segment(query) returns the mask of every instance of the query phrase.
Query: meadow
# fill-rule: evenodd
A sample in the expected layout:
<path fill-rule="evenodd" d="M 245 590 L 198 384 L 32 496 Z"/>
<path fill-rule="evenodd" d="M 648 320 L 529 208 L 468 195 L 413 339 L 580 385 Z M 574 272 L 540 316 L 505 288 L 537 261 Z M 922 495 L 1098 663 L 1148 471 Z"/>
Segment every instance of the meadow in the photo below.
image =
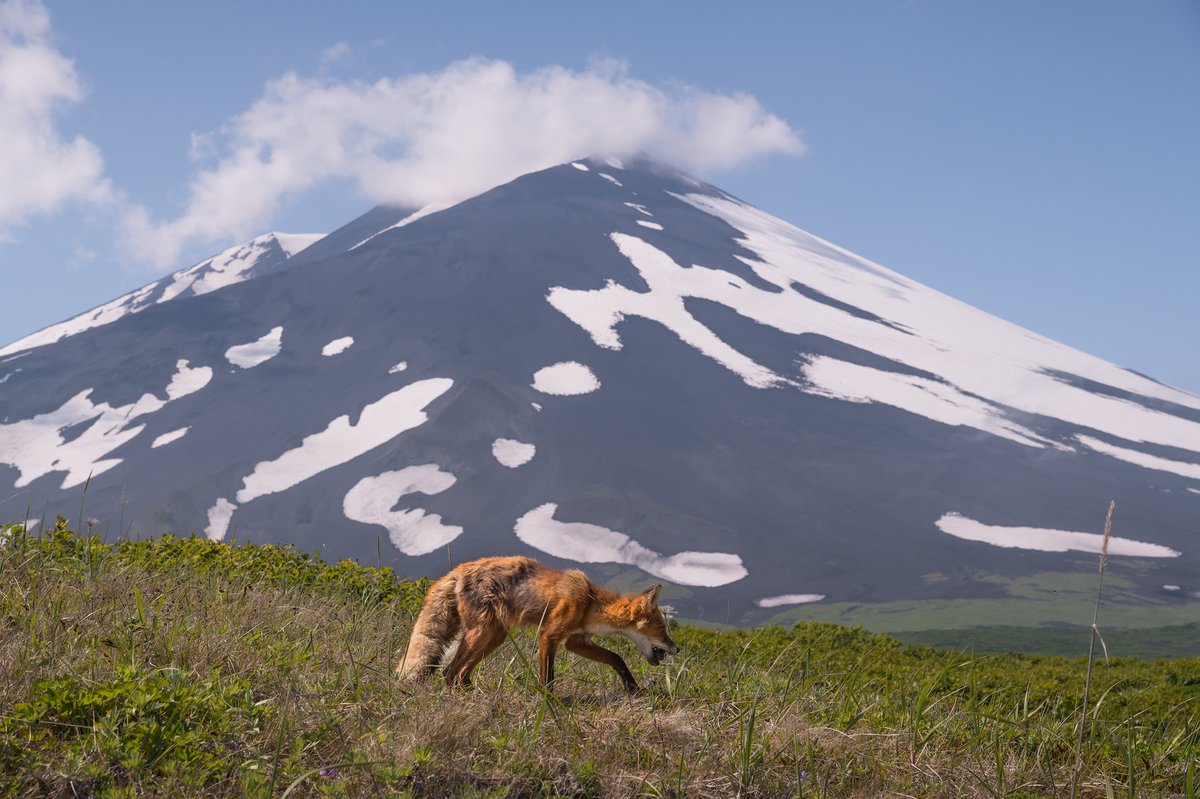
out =
<path fill-rule="evenodd" d="M 449 691 L 437 682 L 413 688 L 395 680 L 392 671 L 428 584 L 349 562 L 329 563 L 291 549 L 174 537 L 112 543 L 72 531 L 62 518 L 39 535 L 18 526 L 0 527 L 0 796 L 99 797 L 616 796 L 677 797 L 1070 796 L 1073 778 L 1082 797 L 1196 797 L 1200 752 L 1200 659 L 1097 661 L 1082 749 L 1076 749 L 1086 664 L 1083 657 L 994 654 L 919 646 L 823 621 L 731 631 L 679 624 L 673 632 L 683 651 L 662 667 L 649 667 L 630 646 L 616 644 L 645 689 L 626 696 L 610 669 L 568 656 L 560 658 L 557 696 L 542 692 L 534 675 L 532 635 L 518 634 L 482 664 L 471 690 Z"/>

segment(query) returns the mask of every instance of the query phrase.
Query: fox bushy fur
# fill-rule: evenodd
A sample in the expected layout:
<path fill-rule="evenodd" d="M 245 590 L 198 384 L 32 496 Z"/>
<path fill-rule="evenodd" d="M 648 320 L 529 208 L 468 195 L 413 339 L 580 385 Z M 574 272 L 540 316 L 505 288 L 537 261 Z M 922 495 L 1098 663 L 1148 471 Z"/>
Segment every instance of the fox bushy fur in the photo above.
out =
<path fill-rule="evenodd" d="M 416 681 L 433 675 L 445 659 L 443 674 L 449 686 L 469 685 L 472 669 L 506 640 L 508 629 L 519 626 L 538 627 L 540 681 L 549 689 L 553 685 L 555 652 L 560 644 L 575 654 L 612 666 L 628 690 L 637 690 L 637 684 L 621 656 L 591 641 L 591 635 L 622 635 L 633 641 L 651 665 L 679 651 L 667 630 L 666 619 L 657 602 L 662 585 L 657 585 L 640 594 L 624 596 L 592 583 L 581 570 L 558 570 L 526 557 L 491 557 L 462 564 L 435 582 L 428 590 L 405 653 L 396 670 L 401 677 Z"/>

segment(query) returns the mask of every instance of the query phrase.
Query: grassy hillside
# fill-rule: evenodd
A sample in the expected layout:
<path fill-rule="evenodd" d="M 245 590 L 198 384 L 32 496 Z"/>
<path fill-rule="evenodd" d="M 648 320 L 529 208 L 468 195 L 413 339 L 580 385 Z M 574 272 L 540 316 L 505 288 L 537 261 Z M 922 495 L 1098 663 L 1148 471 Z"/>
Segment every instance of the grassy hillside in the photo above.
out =
<path fill-rule="evenodd" d="M 0 537 L 0 796 L 324 797 L 378 795 L 449 796 L 1065 796 L 1077 761 L 1075 747 L 1084 672 L 1083 658 L 977 655 L 905 645 L 889 637 L 824 623 L 731 632 L 679 627 L 680 657 L 651 669 L 628 647 L 619 647 L 647 690 L 627 698 L 610 670 L 563 656 L 558 699 L 540 693 L 531 670 L 533 639 L 520 634 L 482 664 L 473 691 L 449 692 L 437 684 L 408 689 L 391 676 L 395 652 L 403 646 L 425 586 L 397 579 L 387 570 L 321 562 L 286 549 L 173 538 L 110 545 L 70 533 L 63 522 L 41 538 L 7 527 Z M 1195 796 L 1200 745 L 1200 660 L 1115 660 L 1097 667 L 1080 773 L 1084 796 Z"/>

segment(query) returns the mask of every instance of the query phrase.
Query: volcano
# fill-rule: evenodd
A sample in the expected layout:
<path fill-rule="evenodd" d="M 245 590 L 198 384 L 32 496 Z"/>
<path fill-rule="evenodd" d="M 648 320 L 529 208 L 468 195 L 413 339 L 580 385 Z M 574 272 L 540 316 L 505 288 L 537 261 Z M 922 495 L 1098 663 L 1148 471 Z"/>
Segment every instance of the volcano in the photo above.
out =
<path fill-rule="evenodd" d="M 805 617 L 869 622 L 906 629 L 973 623 L 1063 622 L 1075 606 L 1056 602 L 1093 578 L 1105 509 L 1115 499 L 1118 525 L 1109 549 L 1120 608 L 1112 618 L 1143 627 L 1200 617 L 1200 398 L 1007 323 L 779 220 L 712 186 L 657 164 L 595 157 L 536 172 L 447 208 L 377 208 L 326 237 L 269 234 L 0 349 L 0 518 L 13 522 L 79 515 L 108 537 L 195 532 L 219 539 L 293 544 L 326 557 L 389 565 L 404 575 L 438 575 L 451 563 L 491 554 L 529 554 L 623 588 L 664 582 L 664 596 L 687 618 L 740 625 Z"/>

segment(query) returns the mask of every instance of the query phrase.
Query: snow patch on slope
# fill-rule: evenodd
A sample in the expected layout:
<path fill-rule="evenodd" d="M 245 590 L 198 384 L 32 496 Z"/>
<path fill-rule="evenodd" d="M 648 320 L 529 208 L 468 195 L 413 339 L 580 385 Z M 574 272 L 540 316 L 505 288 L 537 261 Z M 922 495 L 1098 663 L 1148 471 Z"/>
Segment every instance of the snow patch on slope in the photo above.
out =
<path fill-rule="evenodd" d="M 637 224 L 644 227 L 658 231 L 664 230 L 663 226 L 659 223 L 643 220 L 636 220 Z"/>
<path fill-rule="evenodd" d="M 402 497 L 418 492 L 431 495 L 445 491 L 457 481 L 454 475 L 440 470 L 436 464 L 423 464 L 363 478 L 346 495 L 343 501 L 343 512 L 347 518 L 367 524 L 383 526 L 388 532 L 389 540 L 403 553 L 413 556 L 427 554 L 451 542 L 462 534 L 463 527 L 443 524 L 439 514 L 429 514 L 418 508 L 396 511 L 391 510 Z"/>
<path fill-rule="evenodd" d="M 207 524 L 206 534 L 208 538 L 219 541 L 225 539 L 234 512 L 237 506 L 224 498 L 219 498 L 207 512 Z"/>
<path fill-rule="evenodd" d="M 210 367 L 188 368 L 188 360 L 178 360 L 176 364 L 176 372 L 166 389 L 169 401 L 197 392 L 208 384 L 212 378 L 213 372 Z M 140 415 L 156 411 L 167 404 L 148 394 L 144 394 L 134 406 L 131 415 Z"/>
<path fill-rule="evenodd" d="M 546 297 L 550 304 L 584 329 L 598 346 L 618 350 L 623 347 L 615 326 L 626 317 L 639 316 L 659 323 L 673 332 L 683 341 L 737 374 L 750 386 L 763 389 L 783 382 L 782 378 L 731 347 L 689 313 L 683 303 L 686 296 L 721 302 L 743 313 L 743 297 L 752 292 L 764 303 L 777 303 L 777 295 L 759 290 L 729 272 L 696 266 L 686 269 L 678 265 L 664 252 L 636 237 L 615 233 L 609 237 L 638 270 L 650 288 L 648 292 L 635 291 L 610 280 L 604 288 L 595 290 L 574 290 L 554 286 Z M 790 305 L 759 314 L 773 317 L 795 311 Z"/>
<path fill-rule="evenodd" d="M 158 411 L 170 402 L 199 391 L 211 380 L 213 372 L 209 367 L 190 368 L 187 360 L 178 360 L 174 375 L 165 389 L 166 400 L 148 392 L 129 405 L 115 407 L 103 402 L 94 404 L 90 399 L 93 389 L 81 391 L 55 410 L 10 424 L 0 424 L 0 461 L 16 468 L 21 474 L 13 486 L 20 488 L 52 472 L 66 472 L 60 488 L 67 489 L 80 485 L 91 476 L 99 475 L 121 463 L 121 459 L 105 459 L 106 455 L 136 437 L 146 425 L 130 425 L 135 420 Z M 67 440 L 66 431 L 87 424 L 83 432 Z"/>
<path fill-rule="evenodd" d="M 1064 552 L 1070 550 L 1092 553 L 1100 553 L 1104 535 L 1043 528 L 988 525 L 952 512 L 943 515 L 935 524 L 943 532 L 961 539 L 980 542 L 1003 548 L 1013 548 L 1049 552 Z M 1166 546 L 1119 537 L 1111 537 L 1108 551 L 1110 555 L 1163 558 L 1178 557 L 1183 554 Z"/>
<path fill-rule="evenodd" d="M 281 339 L 284 327 L 276 326 L 257 340 L 244 344 L 232 346 L 224 354 L 227 361 L 244 369 L 252 368 L 276 356 L 281 350 Z"/>
<path fill-rule="evenodd" d="M 148 298 L 153 292 L 157 284 L 150 284 L 63 322 L 50 326 L 10 344 L 0 350 L 0 354 L 4 354 L 44 346 L 93 328 L 109 324 L 131 313 L 135 313 L 149 306 Z"/>
<path fill-rule="evenodd" d="M 503 438 L 497 438 L 492 444 L 491 450 L 493 455 L 499 463 L 510 468 L 517 468 L 532 460 L 536 452 L 535 445 L 522 442 L 513 439 Z"/>
<path fill-rule="evenodd" d="M 446 209 L 450 205 L 443 203 L 431 203 L 402 219 L 394 224 L 371 235 L 349 248 L 350 250 L 354 250 L 366 244 L 377 237 L 389 232 L 406 226 L 418 220 L 430 215 Z"/>
<path fill-rule="evenodd" d="M 688 344 L 758 388 L 793 386 L 805 391 L 855 402 L 888 404 L 945 424 L 966 425 L 1030 446 L 1064 448 L 1036 431 L 1047 418 L 1098 431 L 1135 443 L 1159 444 L 1200 453 L 1200 423 L 1075 385 L 1071 376 L 1192 408 L 1200 408 L 1200 397 L 1167 387 L 1030 332 L 939 293 L 744 204 L 721 196 L 671 195 L 721 219 L 742 233 L 737 243 L 755 256 L 736 256 L 773 290 L 753 284 L 730 272 L 698 265 L 684 266 L 639 237 L 614 232 L 609 238 L 640 274 L 650 290 L 634 290 L 610 280 L 602 289 L 582 290 L 553 287 L 546 296 L 550 304 L 584 329 L 598 346 L 619 350 L 623 346 L 617 328 L 625 318 L 638 316 L 661 324 Z M 777 374 L 731 346 L 687 311 L 686 299 L 705 300 L 725 306 L 746 319 L 792 335 L 816 334 L 871 352 L 933 379 L 914 379 L 820 357 L 797 367 L 797 374 Z"/>
<path fill-rule="evenodd" d="M 543 393 L 562 396 L 571 396 L 585 394 L 597 390 L 600 386 L 600 382 L 588 367 L 575 361 L 557 363 L 543 368 L 535 373 L 532 387 Z"/>
<path fill-rule="evenodd" d="M 324 237 L 320 235 L 284 234 L 272 233 L 257 238 L 246 244 L 230 248 L 208 260 L 176 273 L 156 303 L 166 302 L 190 290 L 190 295 L 202 295 L 250 278 L 252 271 L 270 251 L 272 244 L 276 243 L 288 258 Z"/>
<path fill-rule="evenodd" d="M 950 426 L 968 426 L 1030 447 L 1059 446 L 1004 418 L 998 409 L 986 402 L 964 394 L 951 386 L 921 377 L 875 369 L 819 355 L 810 359 L 801 372 L 809 384 L 806 391 L 822 396 L 857 403 L 878 403 L 898 408 Z"/>
<path fill-rule="evenodd" d="M 1099 453 L 1152 470 L 1168 472 L 1195 479 L 1200 479 L 1200 463 L 1193 463 L 1177 461 L 1114 445 L 1089 436 L 1077 435 L 1076 439 L 1085 446 Z"/>
<path fill-rule="evenodd" d="M 271 234 L 279 244 L 285 255 L 290 258 L 304 250 L 324 237 L 324 234 L 291 234 L 276 232 Z"/>
<path fill-rule="evenodd" d="M 714 587 L 729 584 L 748 575 L 739 556 L 733 554 L 709 552 L 687 552 L 666 556 L 646 548 L 625 534 L 594 524 L 558 521 L 553 518 L 557 508 L 556 503 L 546 503 L 530 511 L 517 520 L 514 530 L 518 538 L 527 544 L 553 556 L 584 563 L 609 562 L 632 565 L 650 574 L 680 585 Z"/>
<path fill-rule="evenodd" d="M 346 336 L 331 341 L 324 346 L 321 352 L 322 356 L 331 357 L 340 354 L 350 348 L 354 343 L 354 338 L 350 336 Z"/>
<path fill-rule="evenodd" d="M 161 447 L 173 442 L 183 437 L 189 431 L 190 427 L 183 427 L 163 434 L 155 438 L 150 445 L 152 449 Z"/>
<path fill-rule="evenodd" d="M 767 597 L 756 600 L 755 605 L 761 608 L 769 608 L 787 605 L 804 604 L 817 602 L 825 599 L 825 595 L 821 594 L 788 594 L 771 597 Z"/>
<path fill-rule="evenodd" d="M 126 316 L 178 297 L 204 294 L 254 277 L 254 269 L 278 246 L 286 260 L 322 238 L 321 234 L 298 234 L 270 233 L 224 251 L 214 256 L 65 321 L 45 328 L 0 349 L 0 355 L 47 345 L 90 329 L 110 324 Z"/>
<path fill-rule="evenodd" d="M 447 378 L 433 378 L 416 382 L 389 394 L 362 409 L 357 425 L 351 425 L 349 415 L 342 415 L 331 421 L 324 430 L 305 437 L 300 446 L 285 452 L 273 460 L 260 462 L 243 481 L 243 486 L 236 494 L 237 503 L 243 504 L 262 496 L 287 490 L 325 470 L 340 465 L 385 443 L 401 433 L 424 423 L 429 418 L 423 411 L 432 402 L 451 388 L 453 381 Z"/>
<path fill-rule="evenodd" d="M 769 300 L 762 309 L 746 302 L 729 306 L 746 316 L 789 333 L 816 332 L 934 375 L 961 391 L 979 397 L 995 405 L 1099 430 L 1129 441 L 1179 447 L 1200 452 L 1200 423 L 1150 409 L 1138 403 L 1091 392 L 1061 379 L 1056 375 L 1073 375 L 1138 395 L 1200 409 L 1200 397 L 1168 387 L 985 313 L 851 253 L 747 205 L 726 198 L 695 194 L 676 197 L 729 223 L 745 236 L 738 241 L 758 258 L 739 258 L 763 279 L 785 289 L 779 296 L 792 312 L 786 317 L 777 316 Z M 791 282 L 801 283 L 831 298 L 893 323 L 884 325 L 808 299 L 790 289 Z M 846 268 L 857 270 L 854 280 L 846 280 Z"/>

